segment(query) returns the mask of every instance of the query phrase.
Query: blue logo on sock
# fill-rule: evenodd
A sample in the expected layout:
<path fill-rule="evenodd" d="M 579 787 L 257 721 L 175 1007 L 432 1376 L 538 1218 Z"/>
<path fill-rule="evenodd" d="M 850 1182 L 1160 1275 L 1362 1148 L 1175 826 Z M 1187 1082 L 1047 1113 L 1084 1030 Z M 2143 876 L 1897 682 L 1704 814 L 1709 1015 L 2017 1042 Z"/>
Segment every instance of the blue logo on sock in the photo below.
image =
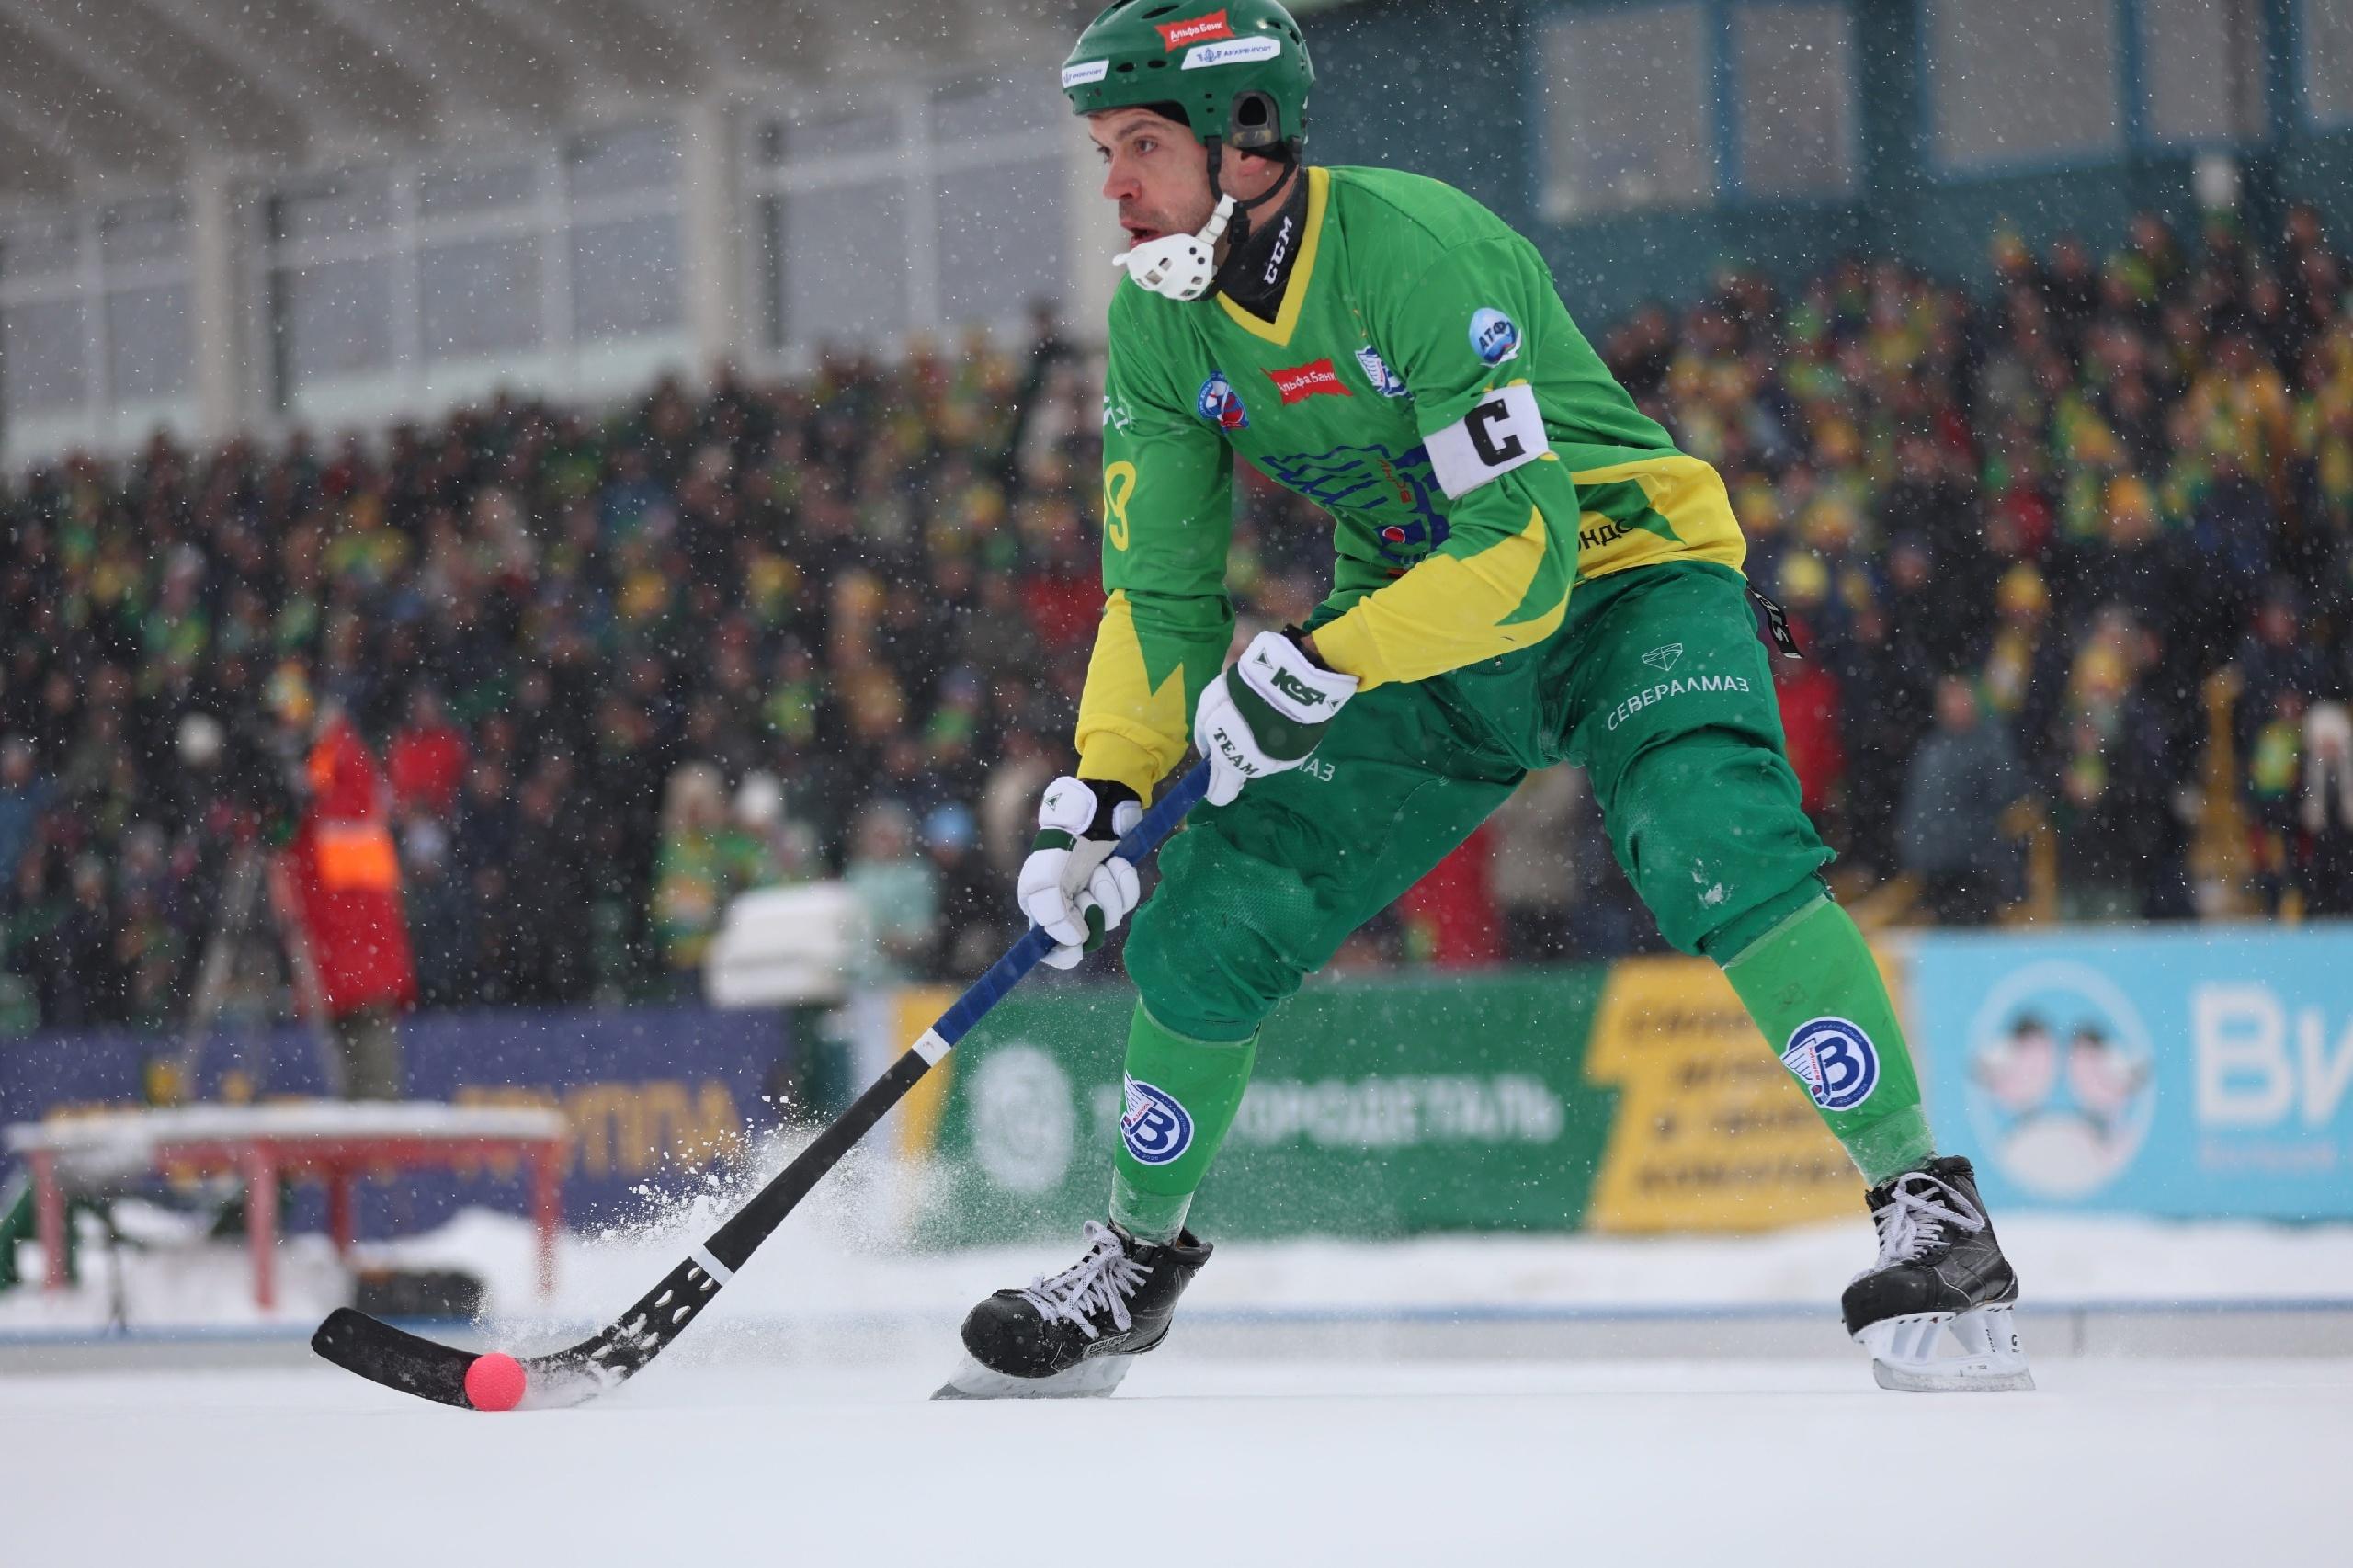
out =
<path fill-rule="evenodd" d="M 1181 1157 L 1189 1147 L 1194 1135 L 1194 1119 L 1176 1098 L 1156 1086 L 1126 1076 L 1121 1136 L 1128 1151 L 1139 1163 L 1148 1166 L 1164 1166 Z"/>
<path fill-rule="evenodd" d="M 1794 1031 L 1780 1059 L 1805 1086 L 1818 1107 L 1826 1111 L 1847 1111 L 1870 1098 L 1880 1074 L 1878 1051 L 1865 1031 L 1847 1018 L 1825 1017 L 1808 1021 Z"/>

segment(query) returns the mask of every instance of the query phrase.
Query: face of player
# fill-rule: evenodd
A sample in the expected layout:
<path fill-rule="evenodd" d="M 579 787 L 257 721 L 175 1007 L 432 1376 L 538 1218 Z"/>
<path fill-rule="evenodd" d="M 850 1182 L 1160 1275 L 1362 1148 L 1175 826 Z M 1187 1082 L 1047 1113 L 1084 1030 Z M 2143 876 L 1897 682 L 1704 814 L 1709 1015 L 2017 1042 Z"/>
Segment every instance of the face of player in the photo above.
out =
<path fill-rule="evenodd" d="M 1215 205 L 1207 167 L 1207 150 L 1186 127 L 1142 108 L 1106 111 L 1088 117 L 1088 131 L 1105 165 L 1104 197 L 1117 204 L 1119 222 L 1131 246 L 1175 233 L 1195 233 L 1208 222 Z M 1282 164 L 1246 153 L 1229 153 L 1222 164 L 1227 190 L 1246 201 L 1264 194 L 1284 174 Z"/>

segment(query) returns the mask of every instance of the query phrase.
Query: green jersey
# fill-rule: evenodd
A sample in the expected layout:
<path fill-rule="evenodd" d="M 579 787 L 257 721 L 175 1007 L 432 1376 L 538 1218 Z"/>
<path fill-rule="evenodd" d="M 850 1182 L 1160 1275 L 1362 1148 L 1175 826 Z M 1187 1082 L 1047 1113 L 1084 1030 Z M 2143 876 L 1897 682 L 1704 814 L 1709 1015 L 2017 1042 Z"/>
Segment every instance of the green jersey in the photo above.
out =
<path fill-rule="evenodd" d="M 1310 168 L 1301 233 L 1277 235 L 1277 262 L 1290 267 L 1271 319 L 1224 297 L 1185 304 L 1123 281 L 1111 306 L 1104 420 L 1105 606 L 1077 731 L 1082 776 L 1123 781 L 1145 794 L 1183 756 L 1199 688 L 1221 669 L 1233 630 L 1224 585 L 1235 454 L 1334 517 L 1335 591 L 1313 619 L 1319 653 L 1366 687 L 1429 676 L 1537 644 L 1560 629 L 1574 582 L 1665 561 L 1699 559 L 1739 568 L 1745 550 L 1719 478 L 1634 406 L 1570 318 L 1535 247 L 1472 199 L 1438 182 L 1387 170 Z"/>

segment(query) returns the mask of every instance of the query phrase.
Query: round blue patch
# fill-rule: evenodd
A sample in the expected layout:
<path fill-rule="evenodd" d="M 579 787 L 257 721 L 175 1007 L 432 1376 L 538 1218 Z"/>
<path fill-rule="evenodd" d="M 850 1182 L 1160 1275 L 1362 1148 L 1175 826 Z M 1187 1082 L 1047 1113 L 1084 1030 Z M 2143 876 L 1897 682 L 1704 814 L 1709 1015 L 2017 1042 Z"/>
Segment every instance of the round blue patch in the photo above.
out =
<path fill-rule="evenodd" d="M 1242 401 L 1222 371 L 1213 371 L 1199 391 L 1196 407 L 1201 417 L 1222 430 L 1238 430 L 1249 427 L 1249 419 Z"/>
<path fill-rule="evenodd" d="M 1793 1031 L 1780 1059 L 1805 1086 L 1818 1107 L 1827 1111 L 1845 1111 L 1862 1104 L 1874 1091 L 1881 1070 L 1876 1048 L 1865 1031 L 1848 1019 L 1824 1016 L 1807 1022 Z"/>
<path fill-rule="evenodd" d="M 1494 308 L 1483 308 L 1473 313 L 1469 331 L 1471 343 L 1481 360 L 1490 366 L 1496 366 L 1515 358 L 1520 350 L 1520 331 L 1511 318 Z"/>
<path fill-rule="evenodd" d="M 1127 1151 L 1142 1165 L 1157 1167 L 1171 1164 L 1188 1152 L 1194 1136 L 1194 1120 L 1180 1102 L 1161 1088 L 1129 1076 L 1125 1080 L 1124 1108 L 1121 1119 L 1121 1135 Z"/>

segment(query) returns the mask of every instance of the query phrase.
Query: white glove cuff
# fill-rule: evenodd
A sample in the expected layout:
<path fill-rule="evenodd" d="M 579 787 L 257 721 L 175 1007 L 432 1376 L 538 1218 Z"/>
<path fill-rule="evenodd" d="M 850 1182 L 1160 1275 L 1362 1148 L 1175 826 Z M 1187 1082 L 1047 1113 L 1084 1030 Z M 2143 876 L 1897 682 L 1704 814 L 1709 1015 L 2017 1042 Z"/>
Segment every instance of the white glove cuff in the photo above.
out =
<path fill-rule="evenodd" d="M 1307 723 L 1325 722 L 1358 691 L 1358 678 L 1320 666 L 1300 646 L 1279 632 L 1262 632 L 1253 640 L 1235 666 L 1235 671 L 1267 704 L 1294 722 Z"/>
<path fill-rule="evenodd" d="M 1057 779 L 1048 786 L 1041 798 L 1038 816 L 1040 830 L 1058 830 L 1077 836 L 1084 835 L 1095 820 L 1099 806 L 1093 788 L 1078 778 L 1065 776 Z"/>

